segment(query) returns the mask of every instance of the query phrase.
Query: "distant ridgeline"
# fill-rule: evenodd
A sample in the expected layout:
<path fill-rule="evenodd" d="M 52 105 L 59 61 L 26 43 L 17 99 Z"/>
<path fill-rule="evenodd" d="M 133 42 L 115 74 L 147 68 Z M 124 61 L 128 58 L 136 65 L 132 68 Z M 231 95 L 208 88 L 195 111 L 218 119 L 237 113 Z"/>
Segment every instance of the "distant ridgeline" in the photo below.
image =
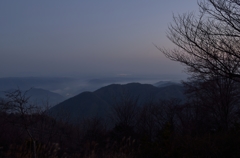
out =
<path fill-rule="evenodd" d="M 32 104 L 32 105 L 44 108 L 46 108 L 46 106 L 52 107 L 52 106 L 57 104 L 65 100 L 65 98 L 59 94 L 51 92 L 47 90 L 39 88 L 31 88 L 26 90 L 20 89 L 20 90 L 23 94 L 25 93 L 26 98 L 29 98 L 28 103 Z M 11 89 L 9 90 L 0 91 L 0 98 L 4 98 L 7 99 L 6 96 L 7 93 L 10 93 L 17 89 Z"/>
<path fill-rule="evenodd" d="M 49 114 L 57 118 L 62 118 L 66 119 L 72 123 L 78 123 L 79 120 L 96 117 L 104 118 L 108 117 L 112 110 L 113 106 L 122 102 L 125 100 L 133 100 L 137 101 L 137 106 L 141 106 L 148 103 L 155 102 L 162 100 L 176 98 L 183 101 L 186 99 L 183 92 L 183 87 L 181 84 L 160 82 L 154 86 L 150 84 L 131 83 L 123 85 L 117 84 L 113 84 L 99 89 L 93 92 L 84 92 L 77 95 L 60 103 L 53 107 L 49 110 Z"/>

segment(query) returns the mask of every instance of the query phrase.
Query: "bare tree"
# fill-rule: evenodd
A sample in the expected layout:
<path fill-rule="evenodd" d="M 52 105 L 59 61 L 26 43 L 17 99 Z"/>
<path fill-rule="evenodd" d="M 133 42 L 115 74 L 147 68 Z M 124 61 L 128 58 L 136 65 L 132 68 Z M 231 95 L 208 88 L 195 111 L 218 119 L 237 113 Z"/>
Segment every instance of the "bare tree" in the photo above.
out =
<path fill-rule="evenodd" d="M 136 125 L 139 112 L 138 101 L 138 97 L 131 96 L 130 94 L 124 92 L 118 96 L 118 99 L 116 98 L 115 102 L 112 107 L 110 117 L 114 124 L 113 133 L 114 137 L 121 139 L 124 137 L 134 136 L 134 129 Z"/>
<path fill-rule="evenodd" d="M 205 118 L 209 118 L 211 119 L 207 122 L 211 121 L 215 126 L 215 128 L 219 128 L 223 130 L 228 130 L 228 129 L 233 123 L 236 116 L 236 113 L 240 99 L 240 93 L 239 89 L 240 87 L 239 82 L 237 82 L 228 78 L 227 78 L 215 77 L 217 78 L 212 78 L 212 80 L 204 81 L 195 79 L 194 81 L 185 82 L 186 94 L 190 95 L 190 99 L 194 104 L 198 103 L 198 110 L 201 110 L 201 114 L 205 114 Z"/>
<path fill-rule="evenodd" d="M 111 117 L 110 115 L 111 119 L 116 123 L 114 124 L 123 124 L 127 126 L 134 126 L 136 122 L 136 117 L 138 113 L 138 97 L 136 97 L 132 96 L 127 93 L 122 93 L 119 97 L 119 99 L 116 99 L 115 97 L 115 102 L 111 110 L 112 110 Z"/>
<path fill-rule="evenodd" d="M 174 23 L 170 24 L 167 36 L 177 47 L 176 49 L 170 50 L 163 48 L 157 48 L 170 59 L 174 61 L 177 61 L 187 66 L 187 72 L 194 76 L 201 76 L 206 79 L 211 78 L 216 75 L 232 79 L 239 80 L 240 78 L 240 2 L 237 0 L 198 0 L 199 10 L 199 15 L 197 16 L 193 13 L 189 13 L 173 17 Z"/>
<path fill-rule="evenodd" d="M 29 104 L 28 102 L 30 97 L 26 95 L 27 93 L 27 91 L 23 92 L 19 89 L 16 89 L 16 90 L 8 92 L 6 92 L 6 100 L 2 105 L 6 111 L 6 112 L 11 113 L 13 113 L 20 116 L 19 117 L 20 119 L 15 122 L 27 132 L 27 134 L 32 141 L 33 145 L 33 157 L 36 158 L 36 142 L 33 135 L 33 132 L 30 127 L 34 122 L 33 114 L 37 112 L 39 108 L 35 105 Z"/>

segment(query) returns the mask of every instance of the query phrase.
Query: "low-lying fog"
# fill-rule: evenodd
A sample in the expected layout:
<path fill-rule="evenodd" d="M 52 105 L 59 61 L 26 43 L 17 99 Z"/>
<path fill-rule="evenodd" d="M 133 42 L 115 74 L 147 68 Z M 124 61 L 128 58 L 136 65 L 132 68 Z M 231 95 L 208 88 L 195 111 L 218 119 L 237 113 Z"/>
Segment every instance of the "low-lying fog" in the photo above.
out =
<path fill-rule="evenodd" d="M 110 77 L 89 77 L 91 78 L 77 77 L 72 78 L 66 77 L 22 77 L 20 78 L 18 77 L 0 78 L 0 91 L 5 91 L 11 89 L 16 89 L 27 90 L 31 88 L 39 88 L 51 91 L 59 94 L 67 98 L 71 97 L 80 93 L 84 91 L 93 91 L 104 86 L 111 84 L 124 84 L 134 82 L 150 84 L 154 84 L 160 81 L 166 81 L 179 82 L 184 79 L 187 78 L 183 75 L 172 75 L 150 76 L 133 76 L 122 74 L 122 75 Z"/>

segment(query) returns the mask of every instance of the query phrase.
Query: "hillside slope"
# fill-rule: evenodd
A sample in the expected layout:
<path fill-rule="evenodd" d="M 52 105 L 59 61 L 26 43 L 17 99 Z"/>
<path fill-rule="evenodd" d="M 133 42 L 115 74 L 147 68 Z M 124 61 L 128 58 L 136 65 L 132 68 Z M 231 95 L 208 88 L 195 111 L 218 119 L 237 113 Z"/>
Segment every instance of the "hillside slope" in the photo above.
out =
<path fill-rule="evenodd" d="M 183 87 L 180 85 L 171 85 L 163 87 L 159 87 L 159 88 L 149 84 L 130 83 L 122 85 L 118 84 L 114 84 L 103 87 L 93 92 L 83 92 L 78 95 L 64 101 L 58 104 L 50 109 L 50 113 L 56 117 L 59 116 L 68 116 L 72 120 L 77 120 L 85 118 L 98 117 L 103 117 L 103 118 L 107 117 L 110 112 L 111 114 L 112 106 L 121 101 L 128 98 L 133 99 L 138 99 L 138 106 L 140 106 L 147 102 L 167 99 L 176 98 L 184 100 Z"/>

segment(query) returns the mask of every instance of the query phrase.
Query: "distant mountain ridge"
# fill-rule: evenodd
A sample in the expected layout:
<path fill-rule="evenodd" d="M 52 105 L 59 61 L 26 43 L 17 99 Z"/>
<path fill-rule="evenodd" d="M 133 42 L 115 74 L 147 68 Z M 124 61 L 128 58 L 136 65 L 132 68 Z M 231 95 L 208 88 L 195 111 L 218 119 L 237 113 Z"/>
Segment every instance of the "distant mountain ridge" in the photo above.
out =
<path fill-rule="evenodd" d="M 69 116 L 71 120 L 76 120 L 85 118 L 96 117 L 94 116 L 101 117 L 106 117 L 111 110 L 112 106 L 118 101 L 119 101 L 125 97 L 129 97 L 133 99 L 138 98 L 138 105 L 140 106 L 148 102 L 153 101 L 157 101 L 161 99 L 167 99 L 176 98 L 184 100 L 185 97 L 183 93 L 183 85 L 175 85 L 175 84 L 163 87 L 157 87 L 150 84 L 130 83 L 128 84 L 112 84 L 101 88 L 93 92 L 83 92 L 78 95 L 68 99 L 58 104 L 50 109 L 50 113 L 55 116 L 60 115 L 60 113 L 64 113 Z"/>
<path fill-rule="evenodd" d="M 180 82 L 168 81 L 160 81 L 154 84 L 153 85 L 157 87 L 164 87 L 172 85 L 181 85 L 181 83 Z"/>
<path fill-rule="evenodd" d="M 63 91 L 70 86 L 72 86 L 74 83 L 75 88 L 76 86 L 75 82 L 77 82 L 77 79 L 64 77 L 6 77 L 4 78 L 0 78 L 0 91 L 4 91 L 12 89 L 29 90 L 27 89 L 35 88 L 42 89 L 57 93 L 63 96 L 67 97 L 66 92 Z"/>
<path fill-rule="evenodd" d="M 32 89 L 22 90 L 21 89 L 22 93 L 25 93 L 26 91 L 26 97 L 29 97 L 29 103 L 33 104 L 40 107 L 49 106 L 53 106 L 65 100 L 65 98 L 57 93 L 51 92 L 47 90 L 39 88 L 30 88 Z M 7 93 L 8 92 L 14 91 L 14 89 L 9 89 L 11 90 L 1 91 L 0 92 L 0 98 L 6 98 L 6 96 L 5 96 Z"/>

